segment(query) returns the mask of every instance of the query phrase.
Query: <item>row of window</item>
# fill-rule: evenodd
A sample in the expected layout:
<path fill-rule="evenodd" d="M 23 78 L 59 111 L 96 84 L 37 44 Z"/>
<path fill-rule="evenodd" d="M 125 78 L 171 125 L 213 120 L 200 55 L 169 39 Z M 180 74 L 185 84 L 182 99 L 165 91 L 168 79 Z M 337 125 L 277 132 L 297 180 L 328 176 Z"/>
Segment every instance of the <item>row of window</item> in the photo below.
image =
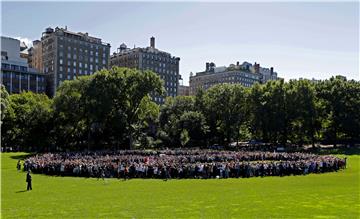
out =
<path fill-rule="evenodd" d="M 15 71 L 19 71 L 26 72 L 28 71 L 28 67 L 24 66 L 15 65 L 11 65 L 6 63 L 1 63 L 1 68 L 3 69 L 7 69 Z"/>
<path fill-rule="evenodd" d="M 88 63 L 79 62 L 75 61 L 71 62 L 73 61 L 68 60 L 67 62 L 67 66 L 64 67 L 69 67 L 72 65 L 70 64 L 74 64 L 71 66 L 76 67 L 78 66 L 80 68 L 85 67 L 83 68 L 87 68 L 88 67 Z M 59 59 L 59 63 L 60 67 L 63 65 L 64 65 L 63 59 Z M 89 64 L 90 69 L 92 70 L 92 68 L 93 64 Z M 103 61 L 102 65 L 106 65 L 105 61 L 103 59 Z M 97 65 L 98 63 L 98 62 L 94 63 L 97 64 L 94 66 L 99 66 Z"/>
<path fill-rule="evenodd" d="M 77 76 L 76 77 L 76 72 L 74 71 L 73 73 L 69 72 L 68 73 L 66 77 L 65 76 L 63 73 L 59 73 L 58 76 L 58 77 L 61 81 L 61 79 L 66 79 L 70 80 L 76 78 Z M 90 75 L 94 72 L 83 71 L 79 71 L 79 76 Z"/>
<path fill-rule="evenodd" d="M 156 61 L 167 62 L 172 64 L 176 64 L 176 60 L 172 58 L 157 56 L 159 55 L 146 54 L 144 54 L 142 55 L 143 59 L 155 60 Z"/>
<path fill-rule="evenodd" d="M 77 56 L 76 54 L 71 55 L 69 52 L 67 55 L 67 59 L 71 59 L 75 61 L 75 59 L 76 61 L 77 59 L 81 61 L 85 60 L 83 61 L 94 62 L 95 60 L 95 63 L 99 63 L 99 58 L 97 57 L 93 58 L 95 57 L 82 56 L 82 55 Z M 64 57 L 62 52 L 59 52 L 59 58 L 60 56 L 59 62 L 62 62 L 63 61 L 63 57 Z M 103 64 L 105 64 L 107 61 L 105 57 L 104 57 L 101 59 Z"/>
<path fill-rule="evenodd" d="M 19 93 L 20 89 L 22 91 L 29 91 L 38 92 L 40 93 L 45 92 L 45 86 L 41 85 L 37 86 L 37 90 L 36 87 L 36 86 L 28 86 L 29 85 L 24 86 L 24 84 L 16 83 L 14 83 L 13 81 L 12 86 L 10 82 L 5 82 L 4 85 L 5 86 L 7 91 L 9 91 L 10 95 L 12 93 Z"/>
<path fill-rule="evenodd" d="M 81 74 L 81 72 L 85 72 L 85 74 L 87 74 L 86 72 L 90 72 L 97 71 L 104 68 L 102 67 L 104 66 L 99 65 L 101 66 L 95 65 L 94 67 L 91 63 L 88 70 L 87 65 L 84 66 L 84 69 L 82 66 L 78 66 L 78 70 Z M 68 73 L 72 72 L 76 73 L 77 69 L 75 64 L 74 67 L 68 66 L 62 67 L 64 66 L 59 66 L 59 72 L 63 72 L 66 68 Z"/>
<path fill-rule="evenodd" d="M 163 103 L 165 100 L 165 98 L 161 97 L 153 97 L 153 100 L 158 103 Z"/>
<path fill-rule="evenodd" d="M 175 87 L 166 87 L 166 90 L 169 92 L 175 92 L 176 93 L 177 88 Z"/>
<path fill-rule="evenodd" d="M 92 43 L 86 42 L 81 40 L 71 39 L 68 38 L 64 40 L 64 38 L 63 37 L 59 37 L 59 38 L 58 42 L 61 46 L 63 42 L 67 41 L 69 43 L 73 43 L 77 45 L 85 45 L 83 46 L 88 47 L 92 49 L 98 50 L 102 48 L 102 49 L 105 53 L 106 49 L 106 46 L 103 46 L 95 45 Z"/>
<path fill-rule="evenodd" d="M 46 81 L 45 80 L 44 76 L 31 75 L 27 74 L 21 74 L 13 72 L 6 72 L 2 73 L 2 78 L 5 79 L 9 79 L 11 78 L 15 80 L 28 80 L 30 78 L 31 81 L 33 79 L 36 78 L 36 81 L 42 82 Z"/>

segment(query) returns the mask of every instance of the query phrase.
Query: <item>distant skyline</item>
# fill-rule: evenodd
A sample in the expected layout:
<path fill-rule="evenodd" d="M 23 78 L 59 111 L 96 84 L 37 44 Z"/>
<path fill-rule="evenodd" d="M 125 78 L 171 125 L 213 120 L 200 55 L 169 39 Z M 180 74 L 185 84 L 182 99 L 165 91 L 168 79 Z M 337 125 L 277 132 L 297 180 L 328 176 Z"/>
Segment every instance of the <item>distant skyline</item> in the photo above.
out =
<path fill-rule="evenodd" d="M 262 67 L 273 67 L 280 77 L 287 79 L 300 78 L 309 78 L 324 79 L 339 74 L 343 75 L 350 79 L 359 80 L 359 2 L 301 2 L 289 3 L 285 2 L 251 3 L 238 2 L 226 3 L 202 2 L 1 2 L 1 35 L 11 37 L 32 40 L 40 39 L 42 33 L 46 27 L 63 27 L 67 26 L 70 31 L 79 32 L 87 32 L 92 36 L 99 37 L 105 42 L 111 44 L 111 55 L 122 42 L 129 47 L 144 47 L 149 46 L 149 40 L 152 35 L 156 38 L 156 48 L 170 53 L 174 56 L 180 57 L 180 72 L 187 86 L 190 72 L 194 73 L 205 70 L 205 62 L 213 62 L 218 66 L 227 66 L 232 63 L 247 61 L 260 63 Z"/>

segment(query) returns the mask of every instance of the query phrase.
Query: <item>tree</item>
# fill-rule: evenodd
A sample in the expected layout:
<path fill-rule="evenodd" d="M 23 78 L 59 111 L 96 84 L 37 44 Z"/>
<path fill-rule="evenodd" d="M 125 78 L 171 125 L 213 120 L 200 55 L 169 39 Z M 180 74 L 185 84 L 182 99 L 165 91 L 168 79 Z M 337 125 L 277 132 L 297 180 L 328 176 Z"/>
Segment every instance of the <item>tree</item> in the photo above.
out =
<path fill-rule="evenodd" d="M 81 146 L 84 142 L 89 149 L 100 149 L 107 145 L 111 148 L 118 148 L 121 143 L 127 148 L 132 148 L 134 139 L 136 139 L 140 129 L 146 119 L 157 117 L 158 110 L 155 104 L 150 99 L 150 94 L 162 95 L 164 91 L 160 77 L 151 71 L 141 71 L 133 69 L 115 67 L 109 70 L 102 70 L 91 76 L 84 77 L 80 77 L 76 80 L 65 82 L 60 86 L 55 99 L 55 110 L 57 114 L 58 120 L 57 126 L 60 130 L 62 138 L 71 141 L 73 145 Z"/>
<path fill-rule="evenodd" d="M 203 97 L 202 104 L 204 107 L 202 110 L 203 115 L 205 115 L 208 124 L 210 128 L 210 134 L 213 143 L 224 143 L 229 144 L 233 140 L 237 141 L 239 137 L 239 133 L 241 125 L 245 122 L 246 114 L 246 101 L 247 91 L 243 86 L 239 85 L 222 84 L 214 86 L 207 90 Z"/>
<path fill-rule="evenodd" d="M 176 124 L 177 129 L 180 133 L 180 137 L 181 145 L 184 146 L 188 144 L 191 146 L 203 147 L 206 142 L 206 139 L 208 131 L 208 127 L 206 123 L 206 120 L 203 114 L 199 112 L 195 111 L 188 111 L 183 113 L 177 121 L 177 126 Z M 186 136 L 186 142 L 184 145 L 184 139 Z"/>
<path fill-rule="evenodd" d="M 54 113 L 54 138 L 57 146 L 64 149 L 77 150 L 87 148 L 86 141 L 88 137 L 88 131 L 90 128 L 88 117 L 88 108 L 86 102 L 85 92 L 88 88 L 92 79 L 92 76 L 84 76 L 74 80 L 68 80 L 63 82 L 58 88 L 55 96 L 53 105 Z"/>
<path fill-rule="evenodd" d="M 159 124 L 158 137 L 162 140 L 165 145 L 177 147 L 181 145 L 180 138 L 181 131 L 178 124 L 181 117 L 184 113 L 195 110 L 194 105 L 194 98 L 190 96 L 178 96 L 174 98 L 170 97 L 166 98 L 165 104 L 161 107 L 160 111 L 159 120 Z"/>
<path fill-rule="evenodd" d="M 332 142 L 336 146 L 340 141 L 353 143 L 360 139 L 359 134 L 360 123 L 359 106 L 360 108 L 359 82 L 351 81 L 347 81 L 346 79 L 339 77 L 333 77 L 328 80 L 324 80 L 316 85 L 316 94 L 322 107 L 320 113 L 322 123 L 322 129 L 321 131 L 323 139 L 327 142 Z"/>
<path fill-rule="evenodd" d="M 182 130 L 180 135 L 181 145 L 184 147 L 188 142 L 190 140 L 189 133 L 185 128 L 184 130 Z"/>
<path fill-rule="evenodd" d="M 316 103 L 315 90 L 314 84 L 313 84 L 308 80 L 291 80 L 289 83 L 288 95 L 291 100 L 288 107 L 290 112 L 288 113 L 292 115 L 291 128 L 290 126 L 291 134 L 291 139 L 293 143 L 297 143 L 298 145 L 302 145 L 309 142 L 314 146 L 315 142 L 315 135 L 319 128 L 318 111 Z"/>
<path fill-rule="evenodd" d="M 1 100 L 0 105 L 1 103 L 0 114 L 0 119 L 3 120 L 5 115 L 6 110 L 9 104 L 9 95 L 4 85 L 1 84 L 0 91 Z"/>
<path fill-rule="evenodd" d="M 161 139 L 165 145 L 173 147 L 185 146 L 191 147 L 198 146 L 200 147 L 205 145 L 206 141 L 206 136 L 208 131 L 208 127 L 204 116 L 201 112 L 197 111 L 195 105 L 195 98 L 190 96 L 180 96 L 173 98 L 167 98 L 165 104 L 161 107 L 161 111 L 160 115 L 159 120 L 160 129 L 158 131 L 158 135 Z"/>
<path fill-rule="evenodd" d="M 51 105 L 53 101 L 43 94 L 35 94 L 31 92 L 24 92 L 19 94 L 13 94 L 9 96 L 9 101 L 8 110 L 6 110 L 6 114 L 3 121 L 2 132 L 2 142 L 5 147 L 15 147 L 23 151 L 42 151 L 47 150 L 51 140 L 48 137 L 52 128 L 51 124 L 52 114 Z"/>

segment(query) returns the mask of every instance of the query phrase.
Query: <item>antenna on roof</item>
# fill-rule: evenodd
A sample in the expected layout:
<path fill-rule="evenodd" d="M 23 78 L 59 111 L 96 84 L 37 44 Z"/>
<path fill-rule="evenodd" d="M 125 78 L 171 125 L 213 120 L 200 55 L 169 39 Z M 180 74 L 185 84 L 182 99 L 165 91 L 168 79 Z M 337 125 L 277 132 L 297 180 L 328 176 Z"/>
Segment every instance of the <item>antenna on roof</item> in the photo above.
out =
<path fill-rule="evenodd" d="M 135 43 L 134 45 L 134 50 L 135 48 Z"/>

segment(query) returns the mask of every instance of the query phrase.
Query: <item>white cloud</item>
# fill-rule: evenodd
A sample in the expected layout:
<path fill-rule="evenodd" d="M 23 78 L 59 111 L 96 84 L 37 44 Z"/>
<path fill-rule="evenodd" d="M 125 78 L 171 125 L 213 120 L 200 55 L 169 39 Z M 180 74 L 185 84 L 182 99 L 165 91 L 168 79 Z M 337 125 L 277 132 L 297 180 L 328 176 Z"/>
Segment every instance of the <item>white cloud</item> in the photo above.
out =
<path fill-rule="evenodd" d="M 28 38 L 19 37 L 15 37 L 15 39 L 20 40 L 20 42 L 24 42 L 28 47 L 29 48 L 33 46 L 32 41 L 34 41 Z"/>

